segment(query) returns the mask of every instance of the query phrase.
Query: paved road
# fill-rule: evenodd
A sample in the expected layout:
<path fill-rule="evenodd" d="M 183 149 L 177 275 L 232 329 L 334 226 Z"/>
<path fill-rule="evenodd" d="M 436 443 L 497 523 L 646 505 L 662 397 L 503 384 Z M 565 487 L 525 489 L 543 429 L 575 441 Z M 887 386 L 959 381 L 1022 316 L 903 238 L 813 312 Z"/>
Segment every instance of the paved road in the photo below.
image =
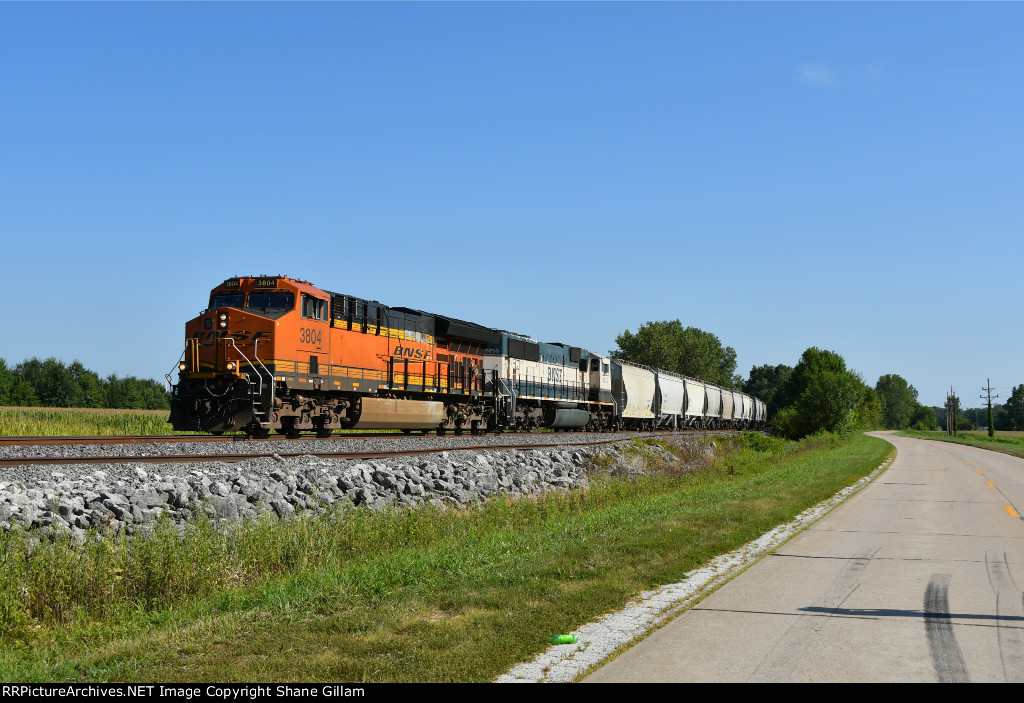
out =
<path fill-rule="evenodd" d="M 692 608 L 591 675 L 586 681 L 672 681 L 981 682 L 1024 681 L 1024 518 L 1024 460 L 972 447 L 879 434 L 898 447 L 897 459 L 874 482 L 842 506 Z"/>

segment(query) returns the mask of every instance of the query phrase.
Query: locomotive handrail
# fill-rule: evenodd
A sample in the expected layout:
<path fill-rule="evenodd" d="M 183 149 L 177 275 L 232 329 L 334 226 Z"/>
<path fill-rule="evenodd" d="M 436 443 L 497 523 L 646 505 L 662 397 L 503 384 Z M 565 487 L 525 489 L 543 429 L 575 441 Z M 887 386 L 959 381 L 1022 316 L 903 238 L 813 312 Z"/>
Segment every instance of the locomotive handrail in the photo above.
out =
<path fill-rule="evenodd" d="M 504 390 L 504 395 L 508 396 L 509 410 L 509 415 L 508 420 L 509 424 L 514 425 L 515 421 L 516 403 L 516 395 L 509 386 L 505 383 L 505 379 L 500 376 L 497 370 L 494 370 L 494 377 Z M 497 401 L 497 396 L 501 394 L 501 390 L 497 390 L 497 383 L 495 387 L 497 391 L 496 396 L 496 403 Z"/>
<path fill-rule="evenodd" d="M 254 339 L 254 349 L 253 356 L 267 375 L 269 388 L 269 403 L 266 410 L 268 422 L 272 416 L 274 402 L 275 390 L 273 375 L 258 356 L 258 344 L 259 338 Z M 262 374 L 260 376 L 262 385 Z M 262 394 L 262 387 L 261 390 L 261 396 Z M 232 341 L 233 347 L 234 342 Z"/>
<path fill-rule="evenodd" d="M 185 356 L 185 350 L 183 350 L 178 360 L 174 365 L 171 370 L 171 371 L 165 374 L 166 386 L 167 392 L 170 392 L 172 386 L 171 381 L 171 376 L 173 375 L 174 371 L 180 369 L 180 365 Z"/>
<path fill-rule="evenodd" d="M 266 409 L 268 420 L 272 412 L 274 397 L 274 391 L 273 376 L 258 356 L 258 338 L 254 342 L 254 350 L 253 357 L 266 374 L 269 380 L 268 385 L 270 394 L 269 403 Z M 233 337 L 225 337 L 223 340 L 231 343 L 232 348 L 245 360 L 249 367 L 255 369 L 259 380 L 259 384 L 257 389 L 257 393 L 262 401 L 263 389 L 263 374 L 256 370 L 256 366 L 237 346 Z"/>

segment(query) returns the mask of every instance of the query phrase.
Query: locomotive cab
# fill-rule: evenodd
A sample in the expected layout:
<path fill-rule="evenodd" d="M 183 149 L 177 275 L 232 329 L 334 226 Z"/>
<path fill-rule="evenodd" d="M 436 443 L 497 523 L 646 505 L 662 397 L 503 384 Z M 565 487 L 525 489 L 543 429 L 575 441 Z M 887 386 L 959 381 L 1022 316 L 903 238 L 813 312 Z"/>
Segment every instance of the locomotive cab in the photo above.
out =
<path fill-rule="evenodd" d="M 318 381 L 319 357 L 328 353 L 328 295 L 308 284 L 280 277 L 239 277 L 226 280 L 211 291 L 208 308 L 186 324 L 186 348 L 178 364 L 178 383 L 173 387 L 170 422 L 176 430 L 206 431 L 217 434 L 249 428 L 260 434 L 259 429 L 270 425 L 277 382 L 274 360 L 285 353 L 287 358 L 306 358 L 303 380 Z"/>

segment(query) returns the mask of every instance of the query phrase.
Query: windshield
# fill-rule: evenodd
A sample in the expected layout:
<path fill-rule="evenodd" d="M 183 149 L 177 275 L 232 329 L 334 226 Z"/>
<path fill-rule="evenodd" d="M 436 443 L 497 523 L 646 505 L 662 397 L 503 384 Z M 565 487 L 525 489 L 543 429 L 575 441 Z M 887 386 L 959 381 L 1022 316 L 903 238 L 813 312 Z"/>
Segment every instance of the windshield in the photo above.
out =
<path fill-rule="evenodd" d="M 223 307 L 242 308 L 244 304 L 244 294 L 240 293 L 234 293 L 230 294 L 219 294 L 211 296 L 210 310 Z"/>
<path fill-rule="evenodd" d="M 294 307 L 294 294 L 290 292 L 254 292 L 249 294 L 247 307 L 251 309 L 274 310 L 292 310 Z"/>

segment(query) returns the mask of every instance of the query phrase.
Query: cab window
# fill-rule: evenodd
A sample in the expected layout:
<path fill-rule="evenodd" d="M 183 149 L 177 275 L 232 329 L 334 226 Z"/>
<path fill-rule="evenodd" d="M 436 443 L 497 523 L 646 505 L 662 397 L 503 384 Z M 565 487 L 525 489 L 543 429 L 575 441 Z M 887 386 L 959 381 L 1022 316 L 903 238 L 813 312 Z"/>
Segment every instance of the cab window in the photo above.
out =
<path fill-rule="evenodd" d="M 289 292 L 254 292 L 249 294 L 247 307 L 251 309 L 266 310 L 291 310 L 294 306 L 294 294 Z"/>
<path fill-rule="evenodd" d="M 302 317 L 310 319 L 327 320 L 327 301 L 306 294 L 302 294 Z"/>
<path fill-rule="evenodd" d="M 244 293 L 232 293 L 230 294 L 212 294 L 209 308 L 211 310 L 223 307 L 238 308 L 242 308 L 244 304 Z"/>

